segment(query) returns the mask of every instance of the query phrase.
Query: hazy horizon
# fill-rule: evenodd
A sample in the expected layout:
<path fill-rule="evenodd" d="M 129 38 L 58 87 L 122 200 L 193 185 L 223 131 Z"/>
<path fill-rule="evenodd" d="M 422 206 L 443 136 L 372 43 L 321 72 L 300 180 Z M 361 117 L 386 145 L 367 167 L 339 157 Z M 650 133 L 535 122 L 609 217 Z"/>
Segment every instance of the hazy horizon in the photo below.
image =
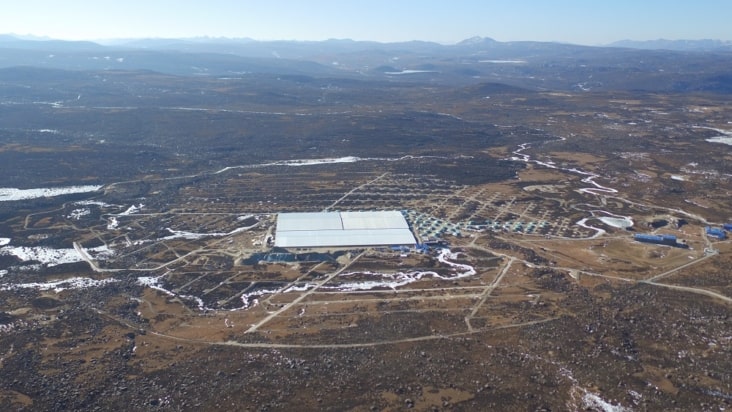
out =
<path fill-rule="evenodd" d="M 128 42 L 143 41 L 148 40 L 153 41 L 158 40 L 162 41 L 167 40 L 185 40 L 192 41 L 209 39 L 214 40 L 246 41 L 259 42 L 314 42 L 337 41 L 370 42 L 385 44 L 393 43 L 422 42 L 427 42 L 445 45 L 454 45 L 474 38 L 491 39 L 499 42 L 503 41 L 487 36 L 473 36 L 450 43 L 419 39 L 391 41 L 383 41 L 364 39 L 338 38 L 317 39 L 313 40 L 287 39 L 258 39 L 244 36 L 240 37 L 214 36 L 203 35 L 199 36 L 177 37 L 136 37 L 114 38 L 82 39 L 68 39 L 46 36 L 41 36 L 33 34 L 5 33 L 0 33 L 0 36 L 4 35 L 14 37 L 21 40 L 40 41 L 86 41 L 103 45 L 108 45 L 123 44 Z M 732 40 L 719 39 L 715 38 L 701 38 L 697 39 L 681 38 L 676 39 L 662 38 L 640 40 L 629 38 L 625 38 L 602 44 L 587 44 L 559 41 L 543 40 L 545 41 L 528 39 L 515 41 L 532 41 L 565 44 L 572 44 L 580 46 L 608 46 L 616 43 L 629 42 L 646 42 L 667 41 L 671 42 L 678 41 L 708 41 L 728 43 L 732 43 Z M 507 40 L 504 42 L 511 42 L 511 40 Z"/>
<path fill-rule="evenodd" d="M 0 19 L 0 25 L 6 33 L 64 40 L 105 41 L 119 39 L 156 39 L 210 37 L 215 38 L 248 38 L 261 41 L 276 40 L 318 41 L 332 39 L 344 39 L 390 43 L 416 40 L 452 44 L 477 36 L 503 41 L 543 41 L 589 45 L 603 45 L 624 40 L 644 41 L 664 39 L 673 40 L 732 40 L 732 34 L 725 19 L 732 13 L 732 3 L 720 0 L 701 0 L 689 5 L 651 0 L 640 3 L 624 0 L 610 3 L 592 4 L 576 0 L 559 0 L 547 4 L 541 1 L 519 0 L 509 3 L 473 0 L 453 2 L 407 0 L 398 2 L 379 0 L 355 4 L 325 0 L 315 0 L 307 3 L 288 0 L 261 2 L 213 0 L 204 4 L 191 0 L 160 0 L 153 2 L 135 0 L 120 2 L 107 0 L 58 3 L 50 0 L 29 0 L 6 6 Z"/>

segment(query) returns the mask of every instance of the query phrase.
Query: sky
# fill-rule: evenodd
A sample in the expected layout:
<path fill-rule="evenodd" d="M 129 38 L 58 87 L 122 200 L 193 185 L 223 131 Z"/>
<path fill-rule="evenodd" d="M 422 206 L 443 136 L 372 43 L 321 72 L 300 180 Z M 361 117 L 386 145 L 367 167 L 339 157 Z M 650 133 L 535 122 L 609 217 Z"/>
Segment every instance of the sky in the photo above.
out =
<path fill-rule="evenodd" d="M 397 0 L 39 0 L 5 1 L 0 16 L 0 33 L 41 36 L 71 40 L 93 40 L 126 38 L 245 37 L 261 40 L 323 40 L 332 38 L 392 42 L 420 40 L 451 44 L 475 36 L 488 37 L 501 41 L 553 41 L 591 45 L 601 45 L 620 40 L 691 39 L 709 39 L 732 40 L 732 0 Z"/>

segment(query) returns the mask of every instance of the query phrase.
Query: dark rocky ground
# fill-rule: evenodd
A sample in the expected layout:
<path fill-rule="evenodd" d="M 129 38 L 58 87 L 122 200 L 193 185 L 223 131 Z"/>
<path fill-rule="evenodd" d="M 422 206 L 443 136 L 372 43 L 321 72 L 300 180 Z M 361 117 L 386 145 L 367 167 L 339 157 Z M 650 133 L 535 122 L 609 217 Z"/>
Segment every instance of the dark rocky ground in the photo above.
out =
<path fill-rule="evenodd" d="M 152 410 L 398 410 L 412 408 L 419 410 L 594 410 L 593 405 L 582 400 L 587 393 L 601 393 L 604 400 L 636 410 L 721 410 L 730 406 L 729 307 L 692 298 L 682 293 L 646 286 L 598 286 L 605 298 L 598 298 L 593 289 L 555 284 L 565 280 L 553 278 L 545 286 L 562 290 L 566 297 L 558 304 L 570 313 L 540 325 L 483 332 L 462 337 L 357 348 L 246 348 L 173 342 L 133 329 L 96 313 L 82 293 L 74 293 L 54 302 L 17 296 L 14 302 L 28 300 L 54 320 L 18 326 L 13 332 L 2 334 L 2 376 L 0 403 L 5 410 L 103 410 L 113 409 Z M 161 348 L 141 359 L 133 347 L 146 344 Z M 377 322 L 359 324 L 359 328 L 398 327 Z M 92 292 L 101 296 L 126 292 L 122 290 Z M 135 308 L 115 307 L 120 316 Z M 14 317 L 5 314 L 2 321 L 12 323 Z M 110 311 L 111 305 L 95 305 Z"/>

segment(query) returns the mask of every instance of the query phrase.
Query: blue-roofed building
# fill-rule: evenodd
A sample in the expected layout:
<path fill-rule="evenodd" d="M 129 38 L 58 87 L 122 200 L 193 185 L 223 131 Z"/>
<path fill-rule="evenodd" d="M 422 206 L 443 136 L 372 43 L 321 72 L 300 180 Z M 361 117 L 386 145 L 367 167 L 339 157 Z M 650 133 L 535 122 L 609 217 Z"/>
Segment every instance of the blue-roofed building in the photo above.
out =
<path fill-rule="evenodd" d="M 723 240 L 727 238 L 727 235 L 725 231 L 719 228 L 707 227 L 706 228 L 706 233 L 708 236 L 716 238 L 720 240 Z"/>
<path fill-rule="evenodd" d="M 647 243 L 659 244 L 671 246 L 679 246 L 675 235 L 662 234 L 664 235 L 639 234 L 635 234 L 633 238 L 637 241 Z"/>

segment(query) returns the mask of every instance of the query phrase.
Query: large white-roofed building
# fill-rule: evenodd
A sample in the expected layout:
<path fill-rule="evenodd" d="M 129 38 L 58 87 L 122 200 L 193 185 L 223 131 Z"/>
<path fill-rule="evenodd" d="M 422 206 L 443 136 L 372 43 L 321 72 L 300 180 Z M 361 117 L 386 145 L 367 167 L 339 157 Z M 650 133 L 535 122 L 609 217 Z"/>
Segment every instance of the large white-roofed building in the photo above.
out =
<path fill-rule="evenodd" d="M 403 215 L 397 211 L 373 211 L 369 212 L 326 212 L 304 213 L 282 213 L 278 215 L 275 237 L 275 246 L 286 248 L 333 248 L 381 246 L 415 246 L 416 241 Z"/>

